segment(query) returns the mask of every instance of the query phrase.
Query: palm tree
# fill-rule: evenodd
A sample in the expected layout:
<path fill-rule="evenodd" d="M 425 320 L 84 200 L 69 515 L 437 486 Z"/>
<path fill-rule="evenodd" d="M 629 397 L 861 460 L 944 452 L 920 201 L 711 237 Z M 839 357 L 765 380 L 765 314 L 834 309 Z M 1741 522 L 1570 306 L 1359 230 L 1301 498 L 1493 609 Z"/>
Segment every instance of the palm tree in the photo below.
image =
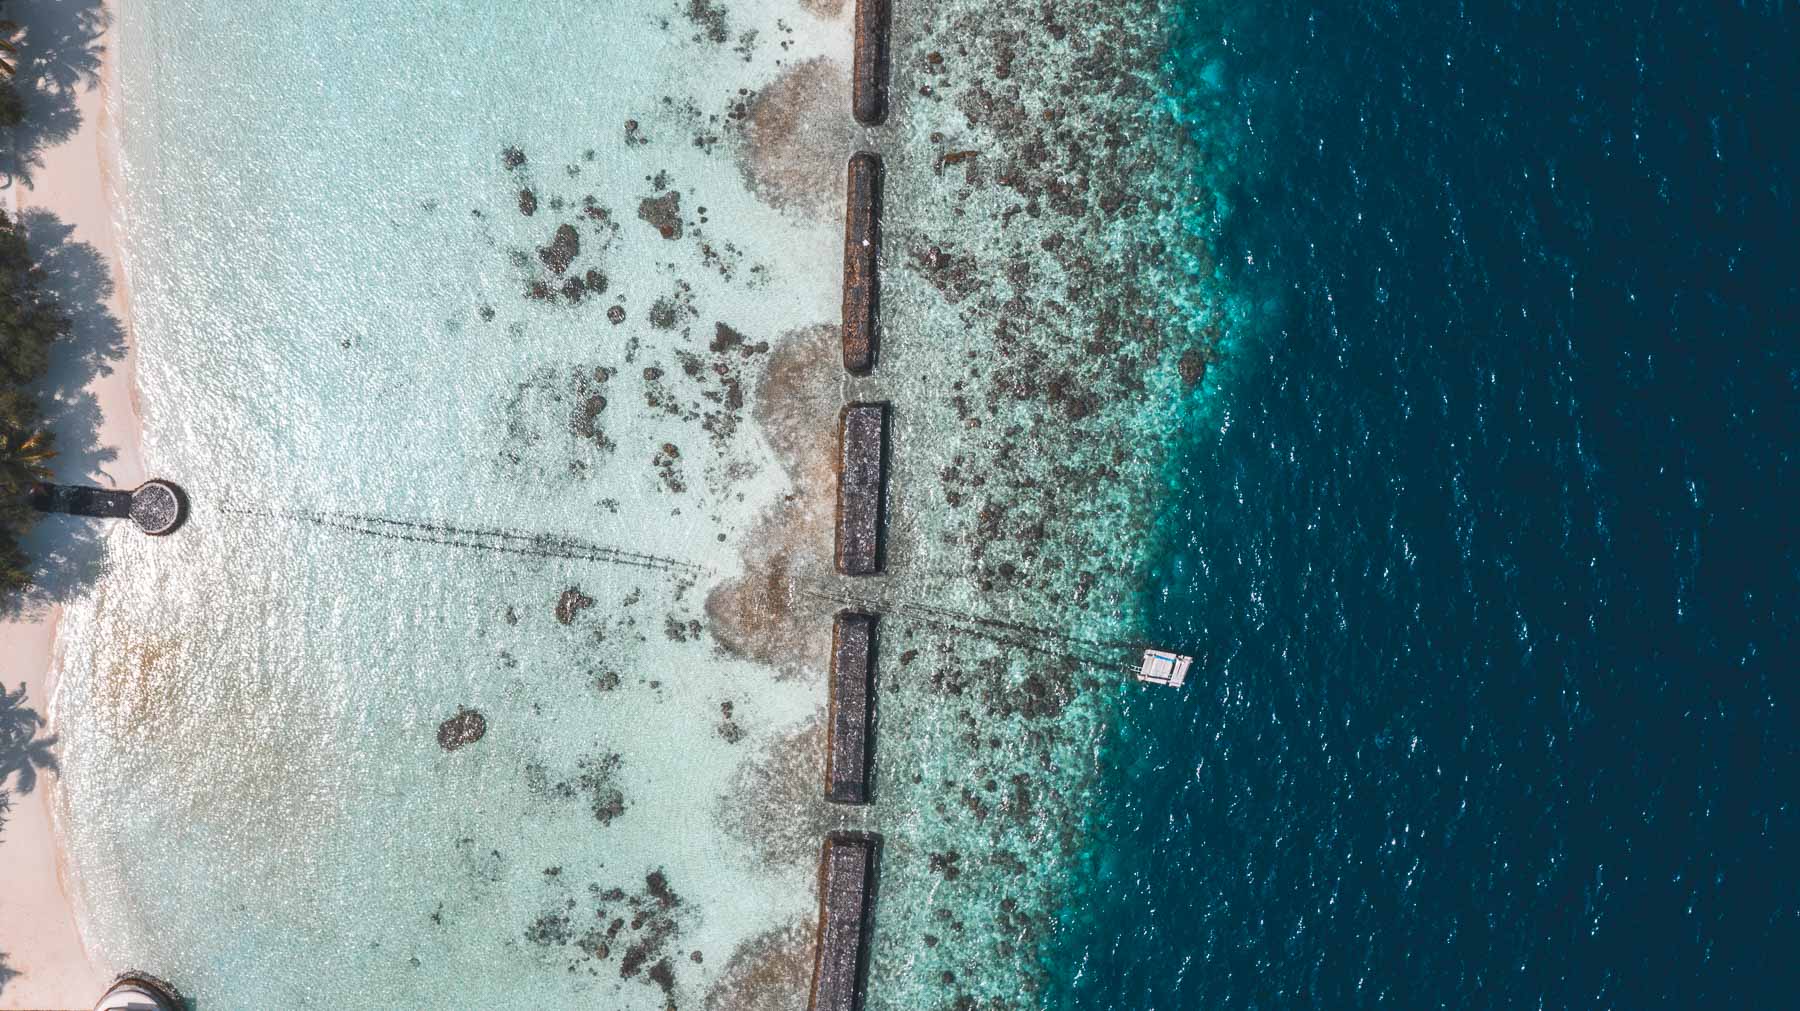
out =
<path fill-rule="evenodd" d="M 16 64 L 17 48 L 13 41 L 22 29 L 18 23 L 10 20 L 0 20 L 0 76 L 11 80 L 16 74 Z"/>
<path fill-rule="evenodd" d="M 0 437 L 0 486 L 24 487 L 38 481 L 48 480 L 51 475 L 48 461 L 55 457 L 51 436 L 42 430 L 17 438 Z"/>

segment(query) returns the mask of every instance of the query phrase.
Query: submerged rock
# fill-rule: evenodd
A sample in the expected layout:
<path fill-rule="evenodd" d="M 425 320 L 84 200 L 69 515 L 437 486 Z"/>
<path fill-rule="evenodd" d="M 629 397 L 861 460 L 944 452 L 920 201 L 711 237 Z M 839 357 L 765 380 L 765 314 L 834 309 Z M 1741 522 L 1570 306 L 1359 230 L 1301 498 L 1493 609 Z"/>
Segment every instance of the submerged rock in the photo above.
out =
<path fill-rule="evenodd" d="M 717 322 L 714 337 L 709 346 L 709 350 L 714 353 L 724 353 L 736 350 L 746 357 L 767 352 L 771 345 L 766 341 L 749 342 L 746 336 L 732 327 L 722 322 Z"/>
<path fill-rule="evenodd" d="M 563 274 L 580 251 L 579 232 L 571 225 L 566 223 L 558 226 L 550 244 L 539 249 L 538 254 L 539 260 L 555 274 Z"/>
<path fill-rule="evenodd" d="M 688 0 L 682 9 L 686 17 L 703 32 L 706 39 L 716 44 L 721 44 L 729 40 L 729 24 L 727 10 L 709 0 Z"/>
<path fill-rule="evenodd" d="M 1191 349 L 1183 353 L 1178 364 L 1178 372 L 1183 383 L 1189 388 L 1196 386 L 1205 376 L 1207 364 L 1205 355 L 1198 350 Z"/>
<path fill-rule="evenodd" d="M 523 151 L 516 147 L 509 146 L 502 151 L 502 162 L 504 167 L 509 170 L 514 170 L 524 165 L 527 159 Z"/>
<path fill-rule="evenodd" d="M 534 215 L 537 208 L 537 198 L 534 192 L 526 187 L 518 192 L 518 207 L 521 214 L 528 216 Z"/>
<path fill-rule="evenodd" d="M 484 716 L 478 711 L 460 707 L 456 714 L 442 722 L 439 727 L 437 737 L 439 745 L 446 751 L 453 751 L 480 740 L 486 733 L 486 724 Z"/>
<path fill-rule="evenodd" d="M 594 599 L 584 594 L 577 588 L 571 587 L 562 592 L 554 609 L 556 620 L 561 624 L 570 625 L 581 611 L 592 607 L 595 603 Z"/>
<path fill-rule="evenodd" d="M 664 239 L 681 239 L 683 232 L 682 221 L 680 215 L 680 195 L 678 191 L 671 190 L 658 196 L 641 199 L 638 209 L 638 216 L 657 230 Z"/>
<path fill-rule="evenodd" d="M 669 299 L 663 298 L 656 301 L 649 310 L 648 317 L 650 324 L 657 329 L 673 329 L 677 321 L 677 312 L 675 304 Z"/>
<path fill-rule="evenodd" d="M 571 417 L 571 431 L 584 438 L 593 439 L 602 433 L 597 419 L 607 406 L 605 395 L 598 393 L 590 393 L 579 400 Z"/>

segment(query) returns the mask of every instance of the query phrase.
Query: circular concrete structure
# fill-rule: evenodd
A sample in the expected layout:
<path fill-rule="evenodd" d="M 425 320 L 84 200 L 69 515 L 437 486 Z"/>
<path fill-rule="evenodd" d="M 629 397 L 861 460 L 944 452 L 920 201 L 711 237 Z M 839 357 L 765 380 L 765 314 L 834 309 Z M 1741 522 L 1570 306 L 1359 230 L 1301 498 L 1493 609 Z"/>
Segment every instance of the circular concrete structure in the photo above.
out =
<path fill-rule="evenodd" d="M 179 1003 L 162 985 L 142 977 L 126 976 L 118 981 L 94 1007 L 94 1011 L 178 1011 Z"/>
<path fill-rule="evenodd" d="M 179 487 L 164 479 L 152 479 L 141 485 L 131 493 L 129 517 L 144 533 L 154 536 L 167 535 L 179 527 L 186 518 L 186 499 Z"/>

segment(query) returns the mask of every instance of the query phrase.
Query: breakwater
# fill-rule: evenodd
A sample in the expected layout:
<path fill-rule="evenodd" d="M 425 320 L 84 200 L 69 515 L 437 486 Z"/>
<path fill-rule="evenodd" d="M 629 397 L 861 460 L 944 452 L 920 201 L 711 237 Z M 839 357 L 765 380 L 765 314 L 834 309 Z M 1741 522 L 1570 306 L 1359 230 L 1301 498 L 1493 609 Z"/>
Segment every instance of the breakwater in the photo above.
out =
<path fill-rule="evenodd" d="M 885 541 L 884 520 L 886 494 L 887 434 L 888 405 L 884 403 L 854 403 L 843 408 L 839 425 L 839 472 L 836 535 L 836 566 L 841 575 L 870 576 L 881 571 Z"/>
<path fill-rule="evenodd" d="M 880 228 L 879 224 L 882 163 L 878 155 L 864 151 L 851 156 L 847 166 L 843 269 L 842 329 L 844 371 L 856 376 L 866 376 L 874 369 L 878 340 Z"/>
<path fill-rule="evenodd" d="M 875 653 L 876 616 L 864 612 L 840 611 L 834 618 L 829 677 L 825 785 L 826 799 L 834 803 L 864 804 L 870 800 L 870 755 L 875 698 L 873 681 Z"/>

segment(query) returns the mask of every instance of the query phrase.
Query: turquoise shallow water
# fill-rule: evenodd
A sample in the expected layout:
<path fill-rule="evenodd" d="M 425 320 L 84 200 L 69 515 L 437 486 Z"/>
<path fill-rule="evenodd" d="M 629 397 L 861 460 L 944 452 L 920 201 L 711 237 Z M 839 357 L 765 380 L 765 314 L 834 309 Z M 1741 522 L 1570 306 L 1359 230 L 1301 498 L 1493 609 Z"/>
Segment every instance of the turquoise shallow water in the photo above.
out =
<path fill-rule="evenodd" d="M 103 960 L 169 977 L 204 1005 L 420 1006 L 452 999 L 489 1006 L 792 1008 L 805 998 L 818 838 L 832 827 L 875 829 L 886 837 L 869 972 L 870 1007 L 1007 1006 L 1055 999 L 1043 947 L 1067 901 L 1102 743 L 1130 689 L 1121 674 L 1145 628 L 1141 590 L 1149 520 L 1166 499 L 1169 438 L 1202 401 L 1225 327 L 1204 242 L 1222 220 L 1229 134 L 1163 100 L 1159 5 L 1094 3 L 1066 15 L 950 3 L 902 10 L 895 26 L 893 123 L 870 133 L 847 122 L 848 13 L 841 5 L 440 4 L 427 19 L 404 3 L 257 7 L 196 0 L 125 10 L 118 35 L 121 208 L 151 469 L 186 486 L 196 506 L 180 537 L 154 542 L 113 531 L 114 568 L 65 617 L 56 717 L 65 749 L 60 803 L 88 939 Z M 846 812 L 819 802 L 822 678 L 830 611 L 851 602 L 882 612 L 874 806 Z M 851 583 L 830 575 L 831 454 L 839 405 L 863 397 L 895 401 L 887 577 Z M 836 349 L 843 159 L 863 145 L 887 158 L 882 362 L 871 380 L 845 380 Z M 439 726 L 467 727 L 478 711 L 485 736 L 447 751 Z"/>
<path fill-rule="evenodd" d="M 217 1007 L 282 1002 L 301 990 L 332 1006 L 393 1007 L 442 997 L 540 1007 L 592 989 L 595 942 L 580 943 L 600 904 L 628 920 L 647 901 L 661 920 L 625 930 L 606 969 L 621 1005 L 662 1002 L 646 973 L 665 956 L 688 982 L 694 950 L 723 956 L 756 925 L 809 906 L 787 881 L 753 874 L 747 847 L 708 828 L 738 756 L 818 704 L 810 685 L 782 682 L 686 633 L 702 602 L 693 585 L 732 571 L 747 517 L 781 487 L 766 447 L 748 431 L 713 450 L 690 401 L 728 415 L 696 390 L 669 391 L 681 413 L 610 409 L 595 431 L 570 427 L 581 401 L 603 388 L 617 401 L 642 394 L 605 386 L 594 370 L 678 369 L 669 352 L 686 334 L 647 323 L 654 300 L 683 296 L 683 326 L 724 320 L 759 339 L 832 309 L 831 234 L 750 201 L 730 161 L 624 144 L 625 120 L 686 130 L 658 106 L 705 64 L 716 86 L 751 70 L 738 55 L 693 43 L 652 15 L 565 4 L 444 6 L 425 22 L 407 5 L 269 6 L 199 3 L 126 10 L 119 30 L 124 222 L 146 414 L 146 457 L 197 503 L 181 538 L 154 544 L 119 538 L 117 570 L 68 618 L 59 706 L 66 750 L 65 817 L 93 944 L 112 962 L 152 967 Z M 638 198 L 676 189 L 737 225 L 730 282 L 702 261 L 697 217 L 679 244 L 637 219 Z M 604 271 L 612 296 L 556 305 L 524 297 L 558 220 L 584 228 L 574 272 Z M 453 754 L 438 748 L 437 724 L 466 705 L 485 714 L 488 740 Z M 445 532 L 342 519 L 341 513 L 481 528 L 484 546 L 457 548 Z M 623 950 L 663 929 L 676 926 L 629 981 L 617 972 Z M 672 910 L 643 894 L 656 870 L 680 899 Z M 563 624 L 553 612 L 570 587 L 592 603 Z M 588 194 L 603 196 L 612 220 L 576 214 Z M 522 186 L 545 194 L 535 217 L 517 209 Z M 508 172 L 501 151 L 516 144 L 533 160 Z M 590 545 L 629 546 L 633 558 L 596 557 Z M 718 733 L 728 703 L 742 737 Z M 545 550 L 538 533 L 581 538 Z M 664 443 L 683 455 L 659 469 Z"/>

